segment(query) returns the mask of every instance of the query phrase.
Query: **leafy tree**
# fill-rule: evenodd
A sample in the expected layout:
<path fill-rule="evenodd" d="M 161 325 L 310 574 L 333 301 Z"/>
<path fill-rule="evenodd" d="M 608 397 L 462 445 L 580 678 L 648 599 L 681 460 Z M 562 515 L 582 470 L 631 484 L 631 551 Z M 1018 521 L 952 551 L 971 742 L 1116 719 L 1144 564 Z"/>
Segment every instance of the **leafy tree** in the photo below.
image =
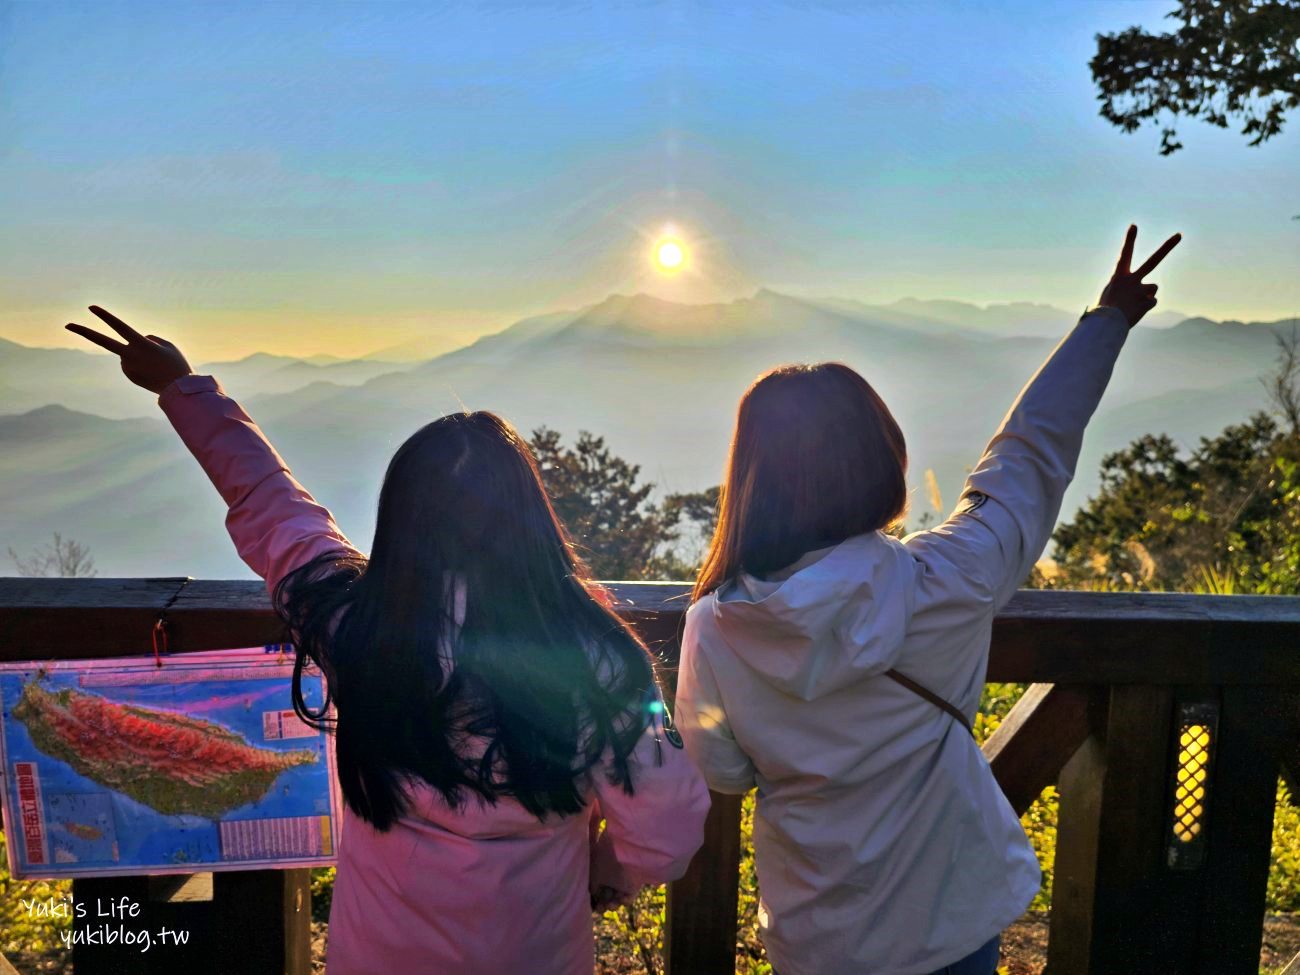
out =
<path fill-rule="evenodd" d="M 1240 527 L 1229 534 L 1229 564 L 1233 590 L 1261 594 L 1300 594 L 1300 466 L 1293 436 L 1286 454 L 1275 457 L 1267 492 L 1268 506 L 1259 517 L 1244 519 Z"/>
<path fill-rule="evenodd" d="M 720 486 L 714 486 L 703 491 L 668 494 L 661 505 L 664 515 L 675 526 L 687 525 L 686 530 L 678 529 L 673 550 L 669 558 L 672 563 L 661 566 L 666 573 L 662 578 L 695 578 L 715 529 L 720 500 Z"/>
<path fill-rule="evenodd" d="M 1292 434 L 1300 435 L 1300 328 L 1293 324 L 1289 333 L 1279 333 L 1275 336 L 1278 347 L 1277 366 L 1273 374 L 1261 380 L 1270 401 L 1289 427 Z"/>
<path fill-rule="evenodd" d="M 530 441 L 539 463 L 544 483 L 558 514 L 576 540 L 597 579 L 692 578 L 695 566 L 678 554 L 684 525 L 694 525 L 697 533 L 710 529 L 717 500 L 717 488 L 702 492 L 668 495 L 660 504 L 650 501 L 655 484 L 639 482 L 640 468 L 613 454 L 602 438 L 582 430 L 573 447 L 564 447 L 559 432 L 543 427 L 535 430 Z"/>
<path fill-rule="evenodd" d="M 1100 491 L 1069 523 L 1061 525 L 1054 534 L 1057 561 L 1065 580 L 1072 584 L 1101 580 L 1116 588 L 1184 589 L 1207 566 L 1221 569 L 1229 562 L 1271 557 L 1275 537 L 1266 529 L 1281 490 L 1276 463 L 1300 454 L 1300 439 L 1281 433 L 1274 419 L 1260 412 L 1246 423 L 1229 427 L 1216 437 L 1206 439 L 1186 458 L 1166 435 L 1147 435 L 1103 459 Z"/>
<path fill-rule="evenodd" d="M 26 557 L 21 556 L 11 547 L 7 550 L 16 565 L 19 576 L 38 577 L 56 576 L 61 577 L 92 577 L 98 574 L 88 548 L 72 539 L 63 539 L 59 532 L 55 532 L 53 546 L 34 549 L 31 555 Z"/>
<path fill-rule="evenodd" d="M 1193 589 L 1270 593 L 1300 592 L 1300 399 L 1300 345 L 1294 332 L 1279 338 L 1278 369 L 1263 382 L 1275 414 L 1281 414 L 1283 427 L 1267 412 L 1259 412 L 1243 424 L 1230 426 L 1214 438 L 1205 438 L 1186 458 L 1168 436 L 1147 435 L 1103 459 L 1100 491 L 1076 516 L 1053 534 L 1063 584 L 1124 588 Z"/>
<path fill-rule="evenodd" d="M 1300 107 L 1300 3 L 1290 0 L 1182 0 L 1169 17 L 1182 25 L 1169 33 L 1148 33 L 1139 27 L 1097 36 L 1097 52 L 1090 63 L 1103 117 L 1126 132 L 1136 131 L 1143 123 L 1180 116 L 1196 118 L 1225 129 L 1231 120 L 1242 123 L 1241 134 L 1251 137 L 1249 145 L 1259 145 L 1281 132 L 1287 111 Z M 1163 126 L 1160 153 L 1166 156 L 1182 148 L 1171 120 Z"/>

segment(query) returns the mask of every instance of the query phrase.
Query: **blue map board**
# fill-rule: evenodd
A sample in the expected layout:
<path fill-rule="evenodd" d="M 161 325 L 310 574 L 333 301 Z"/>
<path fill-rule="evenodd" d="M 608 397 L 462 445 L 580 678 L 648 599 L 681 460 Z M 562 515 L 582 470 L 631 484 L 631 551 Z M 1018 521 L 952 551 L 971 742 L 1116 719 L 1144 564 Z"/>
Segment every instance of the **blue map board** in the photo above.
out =
<path fill-rule="evenodd" d="M 0 664 L 0 788 L 10 872 L 18 878 L 50 878 L 331 865 L 335 860 L 340 828 L 340 807 L 330 735 L 303 722 L 290 707 L 291 660 L 275 647 L 179 655 L 165 658 L 160 668 L 152 658 Z M 303 695 L 308 708 L 319 709 L 325 688 L 318 672 L 303 676 Z"/>

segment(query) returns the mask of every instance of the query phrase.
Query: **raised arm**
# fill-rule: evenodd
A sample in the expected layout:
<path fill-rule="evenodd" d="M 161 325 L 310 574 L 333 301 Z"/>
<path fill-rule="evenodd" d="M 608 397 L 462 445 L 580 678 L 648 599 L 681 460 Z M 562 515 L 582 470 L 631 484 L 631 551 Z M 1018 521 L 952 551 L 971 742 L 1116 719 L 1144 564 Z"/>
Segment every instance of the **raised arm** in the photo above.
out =
<path fill-rule="evenodd" d="M 237 402 L 226 395 L 214 377 L 194 375 L 177 347 L 159 337 L 142 335 L 103 309 L 91 305 L 91 310 L 126 340 L 120 342 L 80 325 L 67 325 L 68 329 L 119 355 L 123 372 L 131 381 L 157 394 L 160 407 L 228 505 L 227 528 L 242 559 L 273 589 L 282 577 L 316 556 L 332 551 L 358 554 L 326 510 L 292 476 L 284 461 Z"/>
<path fill-rule="evenodd" d="M 1156 285 L 1141 282 L 1180 241 L 1180 234 L 1172 237 L 1136 271 L 1129 270 L 1137 228 L 1130 227 L 1114 276 L 1104 290 L 1099 306 L 1085 314 L 1023 389 L 968 478 L 955 512 L 938 527 L 909 535 L 903 542 L 941 578 L 961 580 L 976 590 L 972 606 L 997 609 L 1013 595 L 1044 550 L 1055 525 L 1066 488 L 1074 476 L 1085 427 L 1095 411 L 1131 327 L 1156 305 Z"/>
<path fill-rule="evenodd" d="M 227 504 L 226 526 L 242 560 L 267 582 L 270 591 L 285 575 L 317 556 L 332 551 L 359 554 L 330 515 L 292 475 L 286 463 L 236 401 L 226 395 L 214 377 L 188 374 L 177 379 L 160 394 L 158 404 Z"/>

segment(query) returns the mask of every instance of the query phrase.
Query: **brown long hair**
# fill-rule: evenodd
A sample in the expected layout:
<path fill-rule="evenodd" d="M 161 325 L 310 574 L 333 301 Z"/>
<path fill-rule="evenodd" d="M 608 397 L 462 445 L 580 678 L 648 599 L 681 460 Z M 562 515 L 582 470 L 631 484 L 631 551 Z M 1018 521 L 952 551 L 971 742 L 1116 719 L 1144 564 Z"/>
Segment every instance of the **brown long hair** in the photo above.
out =
<path fill-rule="evenodd" d="M 741 399 L 722 491 L 717 525 L 692 596 L 697 601 L 742 571 L 761 576 L 788 566 L 809 551 L 837 544 L 853 536 L 885 528 L 902 517 L 907 505 L 906 477 L 907 457 L 904 436 L 885 403 L 863 377 L 844 364 L 782 365 L 757 378 Z"/>

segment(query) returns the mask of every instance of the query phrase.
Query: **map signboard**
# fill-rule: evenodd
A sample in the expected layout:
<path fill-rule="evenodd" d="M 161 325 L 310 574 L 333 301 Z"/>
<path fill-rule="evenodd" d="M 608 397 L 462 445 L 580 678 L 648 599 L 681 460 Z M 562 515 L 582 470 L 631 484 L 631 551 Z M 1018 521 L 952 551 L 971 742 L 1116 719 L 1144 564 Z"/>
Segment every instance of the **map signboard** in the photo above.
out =
<path fill-rule="evenodd" d="M 0 785 L 10 873 L 19 878 L 54 878 L 332 865 L 339 838 L 340 808 L 331 739 L 298 719 L 290 705 L 292 658 L 274 647 L 187 654 L 163 658 L 162 667 L 149 658 L 0 664 Z M 303 696 L 309 708 L 319 708 L 325 688 L 318 672 L 303 677 Z"/>

